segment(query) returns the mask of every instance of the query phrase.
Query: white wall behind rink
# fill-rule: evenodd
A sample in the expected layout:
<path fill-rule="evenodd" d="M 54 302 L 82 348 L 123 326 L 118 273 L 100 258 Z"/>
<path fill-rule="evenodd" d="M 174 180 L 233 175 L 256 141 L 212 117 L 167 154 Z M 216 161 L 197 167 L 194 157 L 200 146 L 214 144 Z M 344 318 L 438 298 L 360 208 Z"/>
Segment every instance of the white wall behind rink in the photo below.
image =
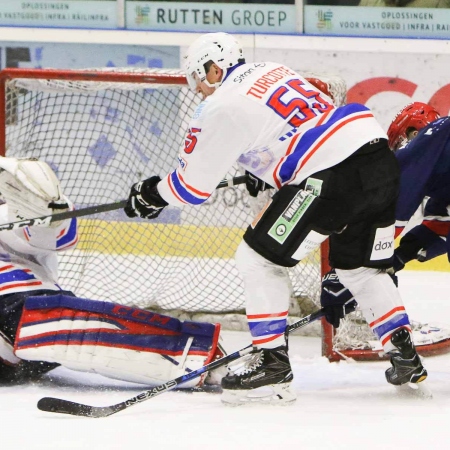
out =
<path fill-rule="evenodd" d="M 419 53 L 450 54 L 450 41 L 436 39 L 399 39 L 351 37 L 325 37 L 301 35 L 236 34 L 246 48 L 247 52 L 255 49 L 306 50 L 321 50 L 350 51 L 360 53 L 382 52 L 387 53 Z M 74 29 L 38 28 L 0 27 L 0 41 L 83 43 L 145 45 L 172 45 L 183 46 L 188 45 L 202 33 L 169 32 L 132 31 L 124 30 L 96 30 Z"/>
<path fill-rule="evenodd" d="M 237 36 L 244 45 L 248 61 L 272 60 L 288 65 L 299 71 L 315 71 L 319 73 L 327 72 L 341 76 L 346 81 L 349 92 L 349 101 L 358 101 L 372 108 L 377 117 L 386 129 L 396 111 L 411 101 L 431 102 L 444 116 L 450 112 L 450 41 L 429 39 L 398 39 L 343 37 L 327 37 L 296 35 L 268 35 L 242 34 Z M 199 33 L 130 31 L 122 30 L 91 30 L 24 28 L 5 28 L 0 28 L 0 41 L 31 42 L 50 42 L 90 44 L 156 45 L 181 46 L 181 58 L 188 45 L 199 36 Z"/>

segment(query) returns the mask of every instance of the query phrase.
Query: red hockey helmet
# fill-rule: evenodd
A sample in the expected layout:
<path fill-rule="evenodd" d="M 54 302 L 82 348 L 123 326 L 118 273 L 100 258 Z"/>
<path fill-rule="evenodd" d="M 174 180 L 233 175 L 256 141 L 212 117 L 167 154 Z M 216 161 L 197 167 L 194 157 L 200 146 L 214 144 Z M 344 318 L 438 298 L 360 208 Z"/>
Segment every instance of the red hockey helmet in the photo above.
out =
<path fill-rule="evenodd" d="M 404 107 L 394 118 L 387 132 L 388 138 L 388 143 L 391 150 L 395 151 L 408 140 L 407 131 L 412 128 L 417 130 L 421 129 L 430 123 L 440 118 L 439 114 L 433 107 L 421 102 L 414 102 Z"/>

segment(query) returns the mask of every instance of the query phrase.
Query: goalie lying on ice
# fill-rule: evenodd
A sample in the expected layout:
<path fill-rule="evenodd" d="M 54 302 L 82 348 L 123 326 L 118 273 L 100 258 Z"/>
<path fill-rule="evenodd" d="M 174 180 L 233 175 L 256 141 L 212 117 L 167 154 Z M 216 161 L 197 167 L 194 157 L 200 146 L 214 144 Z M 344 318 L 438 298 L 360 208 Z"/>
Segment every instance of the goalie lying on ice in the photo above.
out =
<path fill-rule="evenodd" d="M 143 310 L 108 302 L 77 298 L 72 292 L 62 290 L 57 281 L 57 252 L 74 248 L 78 239 L 77 220 L 71 219 L 44 227 L 29 227 L 0 232 L 0 383 L 22 382 L 33 380 L 60 365 L 74 370 L 98 373 L 116 379 L 150 385 L 156 385 L 196 369 L 223 355 L 218 345 L 220 325 L 192 322 L 182 322 L 177 319 Z M 42 161 L 0 158 L 0 191 L 5 202 L 0 205 L 0 221 L 4 223 L 51 214 L 53 210 L 74 208 L 71 202 L 62 194 L 60 185 L 51 168 Z M 190 387 L 203 383 L 203 379 L 196 379 L 182 387 Z"/>

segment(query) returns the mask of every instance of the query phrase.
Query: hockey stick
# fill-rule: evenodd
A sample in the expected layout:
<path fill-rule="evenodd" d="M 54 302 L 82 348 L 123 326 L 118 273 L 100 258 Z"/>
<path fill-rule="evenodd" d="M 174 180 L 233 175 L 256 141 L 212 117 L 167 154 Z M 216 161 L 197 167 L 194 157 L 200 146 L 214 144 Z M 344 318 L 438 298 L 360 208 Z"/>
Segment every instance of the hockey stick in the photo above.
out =
<path fill-rule="evenodd" d="M 23 220 L 5 224 L 0 224 L 0 231 L 9 230 L 13 230 L 27 226 L 40 225 L 48 226 L 50 223 L 63 220 L 106 212 L 115 210 L 122 209 L 126 206 L 128 200 L 123 200 L 121 201 L 79 209 L 31 219 L 25 219 Z M 246 183 L 247 175 L 242 176 L 238 176 L 231 179 L 225 179 L 220 182 L 216 188 L 217 189 L 233 186 Z"/>
<path fill-rule="evenodd" d="M 116 413 L 125 409 L 169 391 L 186 382 L 192 380 L 209 371 L 216 369 L 229 363 L 247 354 L 251 353 L 252 349 L 252 344 L 246 347 L 223 357 L 187 374 L 178 377 L 165 383 L 143 392 L 136 396 L 127 400 L 114 405 L 102 407 L 92 406 L 57 398 L 49 397 L 45 397 L 39 400 L 37 404 L 38 409 L 42 411 L 94 418 L 106 417 Z M 291 333 L 297 329 L 303 327 L 324 316 L 324 310 L 323 308 L 286 327 L 286 332 Z M 356 302 L 354 301 L 345 307 L 346 314 L 354 311 L 356 307 Z"/>

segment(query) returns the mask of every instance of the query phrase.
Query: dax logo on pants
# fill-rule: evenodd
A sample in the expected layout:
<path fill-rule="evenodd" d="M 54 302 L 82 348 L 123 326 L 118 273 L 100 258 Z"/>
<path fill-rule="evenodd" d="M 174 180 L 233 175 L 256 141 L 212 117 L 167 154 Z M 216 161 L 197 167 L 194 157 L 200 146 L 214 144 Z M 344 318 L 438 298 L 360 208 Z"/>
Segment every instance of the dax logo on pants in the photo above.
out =
<path fill-rule="evenodd" d="M 297 224 L 316 197 L 316 196 L 303 190 L 299 190 L 287 207 L 269 230 L 268 234 L 280 244 L 283 244 L 289 236 Z"/>
<path fill-rule="evenodd" d="M 375 261 L 383 260 L 391 258 L 394 252 L 394 233 L 395 229 L 394 224 L 387 227 L 377 229 L 376 232 L 370 260 Z"/>

